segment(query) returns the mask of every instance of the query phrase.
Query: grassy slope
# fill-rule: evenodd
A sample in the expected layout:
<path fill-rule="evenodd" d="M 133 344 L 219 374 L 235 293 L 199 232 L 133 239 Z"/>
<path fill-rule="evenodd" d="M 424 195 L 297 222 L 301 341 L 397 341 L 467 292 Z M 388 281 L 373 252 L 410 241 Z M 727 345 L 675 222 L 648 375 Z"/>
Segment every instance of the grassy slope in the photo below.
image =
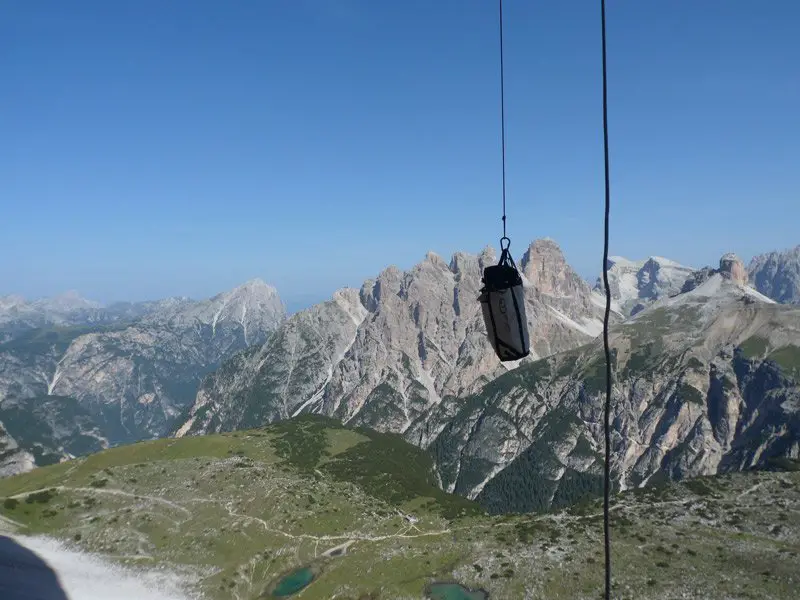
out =
<path fill-rule="evenodd" d="M 430 482 L 429 461 L 421 451 L 392 436 L 347 429 L 327 419 L 307 417 L 254 431 L 134 444 L 0 481 L 0 514 L 21 524 L 19 533 L 47 533 L 129 564 L 167 563 L 195 570 L 206 598 L 260 598 L 285 571 L 308 563 L 321 572 L 317 580 L 295 597 L 307 599 L 422 598 L 425 584 L 436 579 L 453 579 L 488 590 L 493 598 L 597 598 L 602 581 L 601 522 L 596 503 L 553 515 L 488 517 L 466 500 L 444 494 Z M 676 598 L 686 591 L 690 597 L 790 598 L 800 546 L 800 473 L 783 472 L 734 475 L 620 495 L 614 513 L 615 578 L 622 598 Z M 350 542 L 343 557 L 324 559 L 321 555 L 327 550 Z M 410 524 L 397 509 L 420 519 Z"/>

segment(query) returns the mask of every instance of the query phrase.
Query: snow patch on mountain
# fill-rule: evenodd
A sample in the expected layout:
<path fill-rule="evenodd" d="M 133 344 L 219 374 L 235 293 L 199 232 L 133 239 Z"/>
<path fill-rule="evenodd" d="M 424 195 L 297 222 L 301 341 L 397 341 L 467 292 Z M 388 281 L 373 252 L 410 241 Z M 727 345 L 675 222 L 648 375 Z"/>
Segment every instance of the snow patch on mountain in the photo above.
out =
<path fill-rule="evenodd" d="M 603 327 L 601 322 L 595 319 L 589 319 L 583 316 L 583 324 L 577 322 L 553 306 L 547 306 L 553 312 L 559 320 L 571 328 L 580 332 L 588 336 L 595 337 L 601 333 Z"/>
<path fill-rule="evenodd" d="M 608 258 L 608 278 L 613 300 L 619 312 L 630 315 L 648 304 L 666 296 L 671 296 L 679 293 L 685 281 L 694 273 L 695 269 L 682 265 L 675 261 L 659 256 L 652 256 L 644 260 L 635 261 L 619 256 L 613 256 Z M 604 296 L 604 288 L 602 278 L 598 278 L 594 290 Z"/>

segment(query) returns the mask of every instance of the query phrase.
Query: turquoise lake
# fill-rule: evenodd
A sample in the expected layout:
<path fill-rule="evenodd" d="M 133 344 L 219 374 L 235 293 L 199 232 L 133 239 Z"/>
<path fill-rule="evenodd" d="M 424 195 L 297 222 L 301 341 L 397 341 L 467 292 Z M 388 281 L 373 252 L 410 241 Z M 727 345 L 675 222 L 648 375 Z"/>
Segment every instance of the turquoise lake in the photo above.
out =
<path fill-rule="evenodd" d="M 314 577 L 313 571 L 309 568 L 305 567 L 292 572 L 280 580 L 272 593 L 272 597 L 286 597 L 296 593 L 303 589 L 313 581 Z"/>
<path fill-rule="evenodd" d="M 473 591 L 457 583 L 435 583 L 428 586 L 428 597 L 432 600 L 488 600 L 488 594 L 482 590 Z"/>

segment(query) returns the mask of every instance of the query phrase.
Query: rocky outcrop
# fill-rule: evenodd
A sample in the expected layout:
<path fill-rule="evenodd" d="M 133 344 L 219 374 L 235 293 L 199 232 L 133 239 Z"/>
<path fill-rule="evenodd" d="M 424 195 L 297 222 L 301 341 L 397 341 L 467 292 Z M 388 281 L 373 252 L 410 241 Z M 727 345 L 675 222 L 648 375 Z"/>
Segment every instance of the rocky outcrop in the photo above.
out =
<path fill-rule="evenodd" d="M 53 329 L 41 328 L 24 331 L 0 344 L 0 416 L 20 445 L 34 453 L 39 463 L 120 443 L 165 436 L 173 430 L 176 419 L 185 415 L 193 403 L 203 377 L 217 368 L 223 361 L 252 344 L 262 344 L 284 319 L 284 309 L 275 289 L 255 279 L 235 289 L 204 301 L 172 299 L 152 304 L 145 315 L 132 323 L 106 323 Z M 32 446 L 34 438 L 39 450 Z"/>
<path fill-rule="evenodd" d="M 694 272 L 686 279 L 679 293 L 685 293 L 690 292 L 710 279 L 717 271 L 710 267 L 705 267 Z"/>
<path fill-rule="evenodd" d="M 595 294 L 570 269 L 552 241 L 534 242 L 519 262 L 524 277 L 534 356 L 509 371 L 491 353 L 475 301 L 481 268 L 496 259 L 488 250 L 478 257 L 458 254 L 448 263 L 432 253 L 408 273 L 391 267 L 363 285 L 357 301 L 350 290 L 351 308 L 343 311 L 335 301 L 294 316 L 262 347 L 238 356 L 206 380 L 180 436 L 249 427 L 310 411 L 334 417 L 343 422 L 397 433 L 434 454 L 442 487 L 477 500 L 494 512 L 529 510 L 561 505 L 601 489 L 603 351 L 587 326 L 602 311 Z M 744 284 L 736 261 L 724 259 L 721 269 L 686 275 L 693 282 L 687 293 L 671 293 L 686 273 L 685 268 L 668 266 L 676 276 L 662 279 L 654 260 L 637 268 L 637 300 L 640 289 L 651 297 L 643 310 L 611 331 L 615 358 L 614 403 L 614 476 L 617 488 L 634 487 L 663 478 L 676 478 L 747 468 L 777 456 L 798 455 L 798 366 L 795 350 L 800 341 L 800 313 L 781 307 Z"/>
<path fill-rule="evenodd" d="M 26 472 L 31 470 L 36 466 L 34 456 L 29 452 L 21 448 L 18 443 L 8 432 L 2 422 L 0 422 L 0 478 Z"/>
<path fill-rule="evenodd" d="M 719 272 L 725 277 L 741 285 L 748 285 L 748 275 L 743 263 L 739 257 L 732 253 L 726 253 L 720 260 Z"/>
<path fill-rule="evenodd" d="M 730 281 L 739 286 L 757 292 L 749 287 L 749 277 L 742 261 L 735 253 L 727 253 L 720 258 L 719 268 L 705 267 L 691 273 L 682 286 L 681 293 L 686 293 L 691 291 L 703 284 L 715 275 L 719 275 L 726 280 Z M 768 300 L 767 297 L 759 293 L 761 300 Z"/>
<path fill-rule="evenodd" d="M 94 416 L 75 398 L 49 395 L 51 396 L 5 399 L 0 405 L 0 418 L 9 434 L 13 436 L 21 448 L 31 455 L 36 466 L 41 466 L 55 463 L 74 457 L 99 451 L 109 446 L 108 440 L 97 426 Z"/>
<path fill-rule="evenodd" d="M 640 261 L 633 261 L 620 257 L 610 257 L 608 263 L 609 286 L 617 310 L 627 316 L 634 314 L 659 299 L 680 293 L 687 279 L 692 277 L 695 270 L 665 258 L 656 256 Z M 602 278 L 598 278 L 594 290 L 602 294 L 604 289 Z"/>
<path fill-rule="evenodd" d="M 338 291 L 331 300 L 291 316 L 263 345 L 253 347 L 235 356 L 204 381 L 186 418 L 176 432 L 178 436 L 194 433 L 246 428 L 289 418 L 298 414 L 314 403 L 320 400 L 337 364 L 353 345 L 360 325 L 368 312 L 362 305 L 356 289 Z"/>
<path fill-rule="evenodd" d="M 0 342 L 6 341 L 23 332 L 42 327 L 63 327 L 83 325 L 96 325 L 116 321 L 118 317 L 114 310 L 105 309 L 99 303 L 85 299 L 72 290 L 58 296 L 31 301 L 17 295 L 0 296 Z"/>
<path fill-rule="evenodd" d="M 349 320 L 328 315 L 328 323 L 315 315 L 332 311 L 342 298 L 293 316 L 263 347 L 233 361 L 206 380 L 192 410 L 193 415 L 180 430 L 183 435 L 235 429 L 243 423 L 262 424 L 304 411 L 336 417 L 343 422 L 403 434 L 418 445 L 425 447 L 441 429 L 441 419 L 430 420 L 431 411 L 446 411 L 453 399 L 475 392 L 509 368 L 498 361 L 487 339 L 478 301 L 482 269 L 497 260 L 494 250 L 486 249 L 478 256 L 457 252 L 448 263 L 433 252 L 407 273 L 392 266 L 363 284 L 358 294 L 358 305 L 345 311 L 359 316 Z M 602 310 L 591 290 L 567 264 L 558 246 L 548 239 L 534 242 L 519 262 L 526 282 L 526 307 L 531 335 L 532 360 L 590 342 L 600 331 Z M 296 347 L 292 341 L 305 322 L 315 323 L 317 344 L 312 352 L 306 343 Z M 298 364 L 303 366 L 304 377 L 295 375 Z"/>
<path fill-rule="evenodd" d="M 748 274 L 753 286 L 760 292 L 778 302 L 789 304 L 800 304 L 800 244 L 794 248 L 781 252 L 773 252 L 757 256 L 753 258 L 748 268 Z"/>
<path fill-rule="evenodd" d="M 585 281 L 570 267 L 557 243 L 550 238 L 533 241 L 520 260 L 520 268 L 532 288 L 539 294 L 555 297 L 566 297 L 585 302 L 589 300 L 591 290 Z"/>
<path fill-rule="evenodd" d="M 14 445 L 15 464 L 51 462 L 109 445 L 173 433 L 181 436 L 254 427 L 309 412 L 330 416 L 346 423 L 399 434 L 435 454 L 441 486 L 479 500 L 491 510 L 527 510 L 568 503 L 575 495 L 599 489 L 604 358 L 599 341 L 604 299 L 574 272 L 553 240 L 537 240 L 520 257 L 533 353 L 518 364 L 500 364 L 488 343 L 478 301 L 482 269 L 497 260 L 491 247 L 476 256 L 457 252 L 448 262 L 432 252 L 408 272 L 391 266 L 356 289 L 342 289 L 329 300 L 284 320 L 283 308 L 274 290 L 258 280 L 204 302 L 170 299 L 132 323 L 109 323 L 87 333 L 86 329 L 32 330 L 0 343 L 0 416 Z M 665 477 L 674 478 L 746 468 L 775 456 L 798 456 L 798 379 L 800 375 L 800 315 L 795 308 L 778 305 L 748 286 L 741 261 L 726 254 L 718 268 L 693 271 L 659 257 L 636 263 L 615 258 L 610 273 L 615 302 L 612 336 L 614 352 L 614 476 L 617 487 L 633 487 Z M 622 323 L 619 314 L 635 314 Z"/>
<path fill-rule="evenodd" d="M 263 343 L 283 319 L 284 311 L 275 289 L 260 281 L 253 281 L 206 301 L 198 302 L 179 302 L 119 331 L 87 334 L 74 340 L 58 362 L 48 393 L 76 398 L 95 415 L 101 429 L 113 443 L 164 436 L 173 428 L 174 421 L 192 405 L 203 377 L 217 368 L 223 360 L 253 344 Z"/>
<path fill-rule="evenodd" d="M 662 478 L 679 478 L 749 468 L 776 456 L 797 457 L 800 452 L 800 310 L 777 305 L 717 273 L 691 292 L 658 302 L 612 330 L 611 341 L 614 355 L 613 444 L 612 474 L 617 488 L 633 487 Z M 602 347 L 597 341 L 588 347 L 528 364 L 496 380 L 463 401 L 432 446 L 444 488 L 478 500 L 492 512 L 523 511 L 567 504 L 576 496 L 601 489 L 603 435 L 602 418 L 605 371 Z"/>

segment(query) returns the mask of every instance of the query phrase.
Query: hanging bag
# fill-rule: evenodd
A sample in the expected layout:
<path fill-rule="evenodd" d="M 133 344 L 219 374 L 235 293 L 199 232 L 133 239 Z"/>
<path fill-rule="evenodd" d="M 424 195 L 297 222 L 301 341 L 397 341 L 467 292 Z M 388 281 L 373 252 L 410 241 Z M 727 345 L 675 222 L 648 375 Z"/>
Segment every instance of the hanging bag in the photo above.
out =
<path fill-rule="evenodd" d="M 512 361 L 521 359 L 529 355 L 529 335 L 526 316 L 523 284 L 521 276 L 509 252 L 510 240 L 505 237 L 501 240 L 502 253 L 498 264 L 484 268 L 483 281 L 484 286 L 478 299 L 481 303 L 484 321 L 491 345 L 501 361 Z M 503 249 L 503 241 L 507 242 Z"/>
<path fill-rule="evenodd" d="M 483 280 L 484 286 L 478 299 L 481 303 L 483 318 L 491 345 L 501 361 L 510 361 L 519 360 L 529 355 L 529 337 L 525 307 L 522 278 L 509 252 L 510 241 L 506 233 L 506 171 L 505 148 L 504 72 L 503 49 L 503 21 L 502 0 L 499 2 L 500 46 L 500 109 L 502 176 L 502 212 L 503 234 L 500 243 L 502 253 L 498 264 L 484 269 Z"/>

